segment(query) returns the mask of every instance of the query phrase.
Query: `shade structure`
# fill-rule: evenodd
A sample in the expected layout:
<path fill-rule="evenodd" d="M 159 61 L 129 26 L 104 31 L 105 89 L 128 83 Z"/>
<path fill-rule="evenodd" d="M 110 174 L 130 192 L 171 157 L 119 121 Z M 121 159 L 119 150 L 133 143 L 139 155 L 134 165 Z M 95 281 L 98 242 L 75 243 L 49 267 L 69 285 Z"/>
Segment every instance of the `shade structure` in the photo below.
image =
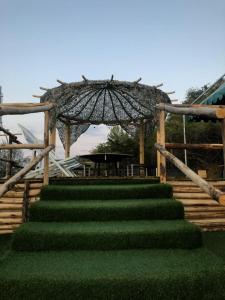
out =
<path fill-rule="evenodd" d="M 63 124 L 71 124 L 71 128 L 72 144 L 78 137 L 78 135 L 86 131 L 90 124 L 120 125 L 129 129 L 128 124 L 134 124 L 144 119 L 150 121 L 153 127 L 156 120 L 156 104 L 161 102 L 170 103 L 168 95 L 156 87 L 141 84 L 137 81 L 133 82 L 110 80 L 100 80 L 96 81 L 84 79 L 84 81 L 71 83 L 65 83 L 60 81 L 60 86 L 47 90 L 45 94 L 41 97 L 41 102 L 51 102 L 55 103 L 55 109 L 50 112 L 50 128 L 56 126 L 60 134 L 61 139 L 64 143 Z"/>
<path fill-rule="evenodd" d="M 111 125 L 124 123 L 128 123 L 142 119 L 154 118 L 155 114 L 155 104 L 161 102 L 170 103 L 170 100 L 166 93 L 163 92 L 155 87 L 153 87 L 137 83 L 116 81 L 103 80 L 101 81 L 85 81 L 74 83 L 62 84 L 58 87 L 48 90 L 41 98 L 41 102 L 47 101 L 56 103 L 56 107 L 55 111 L 57 118 L 64 122 L 69 121 L 75 122 L 80 124 L 84 123 L 99 124 L 106 124 Z"/>
<path fill-rule="evenodd" d="M 70 138 L 70 146 L 74 143 L 76 142 L 80 135 L 81 135 L 89 128 L 90 124 L 80 124 L 76 125 L 71 125 L 70 128 L 71 133 Z M 56 122 L 56 128 L 58 129 L 59 137 L 63 145 L 64 149 L 65 149 L 66 140 L 65 131 L 65 127 L 66 127 L 65 123 L 64 123 L 58 119 Z"/>

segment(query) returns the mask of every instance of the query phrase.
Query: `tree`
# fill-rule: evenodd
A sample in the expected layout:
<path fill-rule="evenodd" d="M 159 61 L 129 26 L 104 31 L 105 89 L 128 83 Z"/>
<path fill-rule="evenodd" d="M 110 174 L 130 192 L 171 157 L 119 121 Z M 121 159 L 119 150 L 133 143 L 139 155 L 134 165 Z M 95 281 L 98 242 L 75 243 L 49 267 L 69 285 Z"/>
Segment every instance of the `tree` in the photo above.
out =
<path fill-rule="evenodd" d="M 113 127 L 112 127 L 108 135 L 107 140 L 105 143 L 101 143 L 98 145 L 92 151 L 92 153 L 103 153 L 107 152 L 116 153 L 124 153 L 129 154 L 133 156 L 135 162 L 137 161 L 138 153 L 138 143 L 136 139 L 137 138 L 132 137 L 119 126 L 115 126 Z"/>

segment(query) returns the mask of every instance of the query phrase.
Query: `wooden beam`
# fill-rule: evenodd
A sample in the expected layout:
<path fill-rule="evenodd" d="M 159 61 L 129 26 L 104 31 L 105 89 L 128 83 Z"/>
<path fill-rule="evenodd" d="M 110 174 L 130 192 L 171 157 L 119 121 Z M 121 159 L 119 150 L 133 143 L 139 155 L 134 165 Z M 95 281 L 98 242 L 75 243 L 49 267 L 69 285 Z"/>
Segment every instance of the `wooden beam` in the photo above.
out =
<path fill-rule="evenodd" d="M 144 124 L 142 120 L 139 127 L 139 162 L 140 164 L 144 164 Z"/>
<path fill-rule="evenodd" d="M 13 142 L 19 144 L 21 144 L 20 140 L 19 142 L 16 135 L 11 133 L 10 131 L 6 129 L 1 126 L 0 127 L 0 131 L 4 132 L 4 133 L 10 137 L 11 137 L 12 141 Z"/>
<path fill-rule="evenodd" d="M 144 140 L 144 123 L 143 119 L 140 123 L 139 130 L 139 164 L 144 166 L 145 160 L 144 153 L 145 155 L 144 151 L 145 149 Z M 144 169 L 141 168 L 140 171 L 140 175 L 143 176 L 144 176 Z"/>
<path fill-rule="evenodd" d="M 221 119 L 225 118 L 225 106 L 221 106 L 217 107 L 213 105 L 212 106 L 196 105 L 177 105 L 161 103 L 156 105 L 156 108 L 160 110 L 161 111 L 165 111 L 170 113 L 186 115 L 199 116 L 204 116 L 210 118 L 214 118 Z"/>
<path fill-rule="evenodd" d="M 223 193 L 219 190 L 215 188 L 192 170 L 180 160 L 172 154 L 166 150 L 164 146 L 157 143 L 156 142 L 155 147 L 166 159 L 167 159 L 179 169 L 183 173 L 197 185 L 203 190 L 211 197 L 219 202 L 220 204 L 225 205 L 225 194 Z"/>
<path fill-rule="evenodd" d="M 54 145 L 49 145 L 48 147 L 43 150 L 41 154 L 40 154 L 34 159 L 26 166 L 16 174 L 3 184 L 0 188 L 0 198 L 8 191 L 14 187 L 16 183 L 20 180 L 36 165 L 53 149 L 54 149 Z"/>
<path fill-rule="evenodd" d="M 0 149 L 4 150 L 17 149 L 44 149 L 45 147 L 45 145 L 43 144 L 2 144 L 1 146 L 0 144 Z"/>
<path fill-rule="evenodd" d="M 160 111 L 159 114 L 159 125 L 158 123 L 159 128 L 158 137 L 159 143 L 165 147 L 165 113 L 164 111 Z M 158 159 L 159 159 L 158 166 L 158 175 L 160 178 L 160 182 L 166 182 L 166 160 L 164 156 L 159 152 Z"/>
<path fill-rule="evenodd" d="M 223 178 L 225 178 L 225 119 L 222 119 L 221 122 L 221 132 L 223 144 L 223 166 L 224 164 L 223 171 Z"/>
<path fill-rule="evenodd" d="M 50 144 L 52 144 L 56 146 L 56 128 L 55 126 L 52 130 L 51 132 L 50 130 L 50 137 L 49 135 Z"/>
<path fill-rule="evenodd" d="M 170 149 L 192 149 L 211 150 L 219 150 L 223 149 L 223 144 L 192 144 L 174 143 L 166 143 L 165 146 L 165 148 Z"/>
<path fill-rule="evenodd" d="M 47 111 L 45 112 L 44 127 L 44 143 L 46 149 L 49 145 L 49 112 Z M 44 174 L 43 183 L 44 185 L 48 185 L 49 181 L 49 154 L 47 153 L 44 157 Z"/>
<path fill-rule="evenodd" d="M 66 124 L 65 125 L 65 158 L 71 157 L 70 156 L 70 147 L 71 135 L 71 131 L 70 124 L 68 123 Z"/>
<path fill-rule="evenodd" d="M 0 107 L 0 116 L 5 115 L 9 115 L 26 114 L 42 112 L 48 111 L 52 109 L 55 105 L 53 103 L 49 103 L 45 102 L 47 103 L 35 104 L 19 104 L 21 103 L 15 104 L 1 104 Z"/>

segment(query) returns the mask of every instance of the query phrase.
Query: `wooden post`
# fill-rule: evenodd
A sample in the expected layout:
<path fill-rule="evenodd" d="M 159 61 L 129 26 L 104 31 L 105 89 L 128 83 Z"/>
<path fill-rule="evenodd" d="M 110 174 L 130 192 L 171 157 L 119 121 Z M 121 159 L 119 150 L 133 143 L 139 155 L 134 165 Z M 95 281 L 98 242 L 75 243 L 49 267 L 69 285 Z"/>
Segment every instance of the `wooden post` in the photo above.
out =
<path fill-rule="evenodd" d="M 225 178 L 225 119 L 222 119 L 221 122 L 221 131 L 222 135 L 223 149 L 223 166 L 224 164 L 223 169 L 223 178 Z"/>
<path fill-rule="evenodd" d="M 9 178 L 12 174 L 12 157 L 13 159 L 12 154 L 12 149 L 9 149 L 7 157 L 8 161 L 6 164 L 6 178 Z M 12 145 L 13 140 L 12 139 L 10 135 L 9 137 L 9 145 Z"/>
<path fill-rule="evenodd" d="M 164 111 L 160 111 L 159 114 L 158 128 L 157 135 L 157 143 L 158 143 L 164 147 L 165 147 L 165 113 Z M 158 151 L 157 154 L 157 166 L 158 174 L 157 174 L 160 178 L 160 182 L 166 182 L 166 160 L 164 156 Z"/>
<path fill-rule="evenodd" d="M 71 133 L 70 125 L 68 122 L 65 127 L 65 158 L 71 157 L 70 156 L 70 149 Z"/>
<path fill-rule="evenodd" d="M 50 144 L 54 145 L 55 147 L 56 145 L 56 128 L 55 126 L 52 130 L 51 132 L 50 130 L 50 137 L 49 135 Z"/>
<path fill-rule="evenodd" d="M 45 148 L 49 146 L 49 112 L 47 111 L 45 112 L 44 129 L 44 142 Z M 44 185 L 48 185 L 49 181 L 49 153 L 47 153 L 44 158 L 44 174 L 43 183 Z"/>
<path fill-rule="evenodd" d="M 144 122 L 142 121 L 140 122 L 139 139 L 139 164 L 141 165 L 140 168 L 140 175 L 143 176 L 144 176 L 144 162 L 145 164 L 144 157 L 144 147 L 145 149 L 144 144 Z M 143 169 L 142 167 L 143 165 Z"/>

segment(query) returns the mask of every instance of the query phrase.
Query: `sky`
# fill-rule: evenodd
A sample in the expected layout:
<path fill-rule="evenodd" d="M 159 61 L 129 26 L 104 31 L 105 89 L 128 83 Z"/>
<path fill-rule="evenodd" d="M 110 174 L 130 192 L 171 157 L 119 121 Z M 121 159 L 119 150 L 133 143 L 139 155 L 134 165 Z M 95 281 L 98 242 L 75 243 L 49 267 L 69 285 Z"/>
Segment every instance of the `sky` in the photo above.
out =
<path fill-rule="evenodd" d="M 49 0 L 0 0 L 0 84 L 2 88 L 5 102 L 39 102 L 38 98 L 33 98 L 32 94 L 41 95 L 40 86 L 51 88 L 58 85 L 56 79 L 68 82 L 81 81 L 81 74 L 90 79 L 108 79 L 114 73 L 114 79 L 132 81 L 142 77 L 142 83 L 153 85 L 163 83 L 164 92 L 177 91 L 170 99 L 184 100 L 186 91 L 192 87 L 201 87 L 205 84 L 212 83 L 219 77 L 225 73 L 225 41 L 224 37 L 225 25 L 225 0 L 161 0 L 156 1 L 146 0 Z M 86 154 L 99 143 L 105 141 L 109 130 L 107 126 L 99 125 L 91 128 L 77 140 L 71 150 L 72 154 Z M 18 122 L 27 127 L 41 139 L 43 134 L 43 116 L 40 114 L 22 116 L 7 116 L 3 117 L 4 126 L 19 134 Z M 62 147 L 57 139 L 57 153 L 59 157 L 63 155 Z"/>

